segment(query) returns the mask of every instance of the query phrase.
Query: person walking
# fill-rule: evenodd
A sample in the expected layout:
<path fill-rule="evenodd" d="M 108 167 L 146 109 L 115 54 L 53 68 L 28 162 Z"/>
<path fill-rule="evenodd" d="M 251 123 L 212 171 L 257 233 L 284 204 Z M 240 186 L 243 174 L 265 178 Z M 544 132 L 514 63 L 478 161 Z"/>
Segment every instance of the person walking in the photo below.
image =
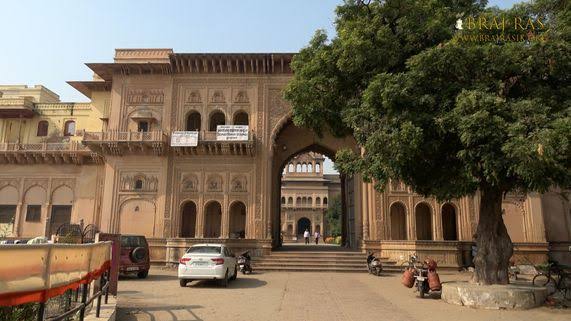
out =
<path fill-rule="evenodd" d="M 308 229 L 306 229 L 304 233 L 305 244 L 309 244 L 310 233 Z"/>
<path fill-rule="evenodd" d="M 319 241 L 320 235 L 319 230 L 318 232 L 317 230 L 314 234 L 315 239 L 315 243 L 317 246 Z"/>

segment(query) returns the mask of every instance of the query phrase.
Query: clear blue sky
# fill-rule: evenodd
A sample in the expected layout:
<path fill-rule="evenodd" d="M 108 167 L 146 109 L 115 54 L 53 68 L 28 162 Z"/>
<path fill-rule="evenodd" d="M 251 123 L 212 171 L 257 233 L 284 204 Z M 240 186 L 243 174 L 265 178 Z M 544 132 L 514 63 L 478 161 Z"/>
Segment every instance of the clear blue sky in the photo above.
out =
<path fill-rule="evenodd" d="M 53 1 L 37 0 L 15 0 L 2 2 L 0 28 L 3 32 L 0 41 L 0 84 L 42 84 L 59 94 L 63 101 L 88 101 L 84 96 L 64 82 L 68 80 L 91 80 L 92 74 L 84 62 L 111 62 L 115 48 L 148 48 L 153 47 L 172 48 L 177 52 L 296 52 L 308 42 L 316 29 L 326 29 L 331 36 L 334 32 L 334 9 L 341 0 L 276 0 L 160 1 L 140 0 L 134 1 L 106 0 L 102 1 L 72 0 Z M 503 7 L 510 7 L 516 0 L 496 0 L 489 3 Z"/>

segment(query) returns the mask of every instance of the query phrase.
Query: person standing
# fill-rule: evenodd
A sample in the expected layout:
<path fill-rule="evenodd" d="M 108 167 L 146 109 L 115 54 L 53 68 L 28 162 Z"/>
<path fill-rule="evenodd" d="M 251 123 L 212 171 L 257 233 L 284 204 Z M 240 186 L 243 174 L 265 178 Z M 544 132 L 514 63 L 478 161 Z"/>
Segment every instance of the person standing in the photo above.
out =
<path fill-rule="evenodd" d="M 315 240 L 315 244 L 317 245 L 319 241 L 320 235 L 319 231 L 316 231 L 314 234 Z"/>
<path fill-rule="evenodd" d="M 309 244 L 310 233 L 308 229 L 306 229 L 304 233 L 305 244 Z"/>

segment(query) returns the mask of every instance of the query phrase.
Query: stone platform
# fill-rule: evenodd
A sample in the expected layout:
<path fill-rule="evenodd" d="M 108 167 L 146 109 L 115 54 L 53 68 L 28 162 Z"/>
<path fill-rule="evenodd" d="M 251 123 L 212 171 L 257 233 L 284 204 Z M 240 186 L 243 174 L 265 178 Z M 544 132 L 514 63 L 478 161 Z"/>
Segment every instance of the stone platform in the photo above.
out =
<path fill-rule="evenodd" d="M 529 309 L 542 305 L 547 296 L 547 291 L 545 287 L 535 287 L 531 285 L 512 284 L 506 285 L 482 285 L 472 284 L 468 282 L 449 282 L 442 285 L 442 294 L 441 299 L 448 303 L 483 309 Z"/>

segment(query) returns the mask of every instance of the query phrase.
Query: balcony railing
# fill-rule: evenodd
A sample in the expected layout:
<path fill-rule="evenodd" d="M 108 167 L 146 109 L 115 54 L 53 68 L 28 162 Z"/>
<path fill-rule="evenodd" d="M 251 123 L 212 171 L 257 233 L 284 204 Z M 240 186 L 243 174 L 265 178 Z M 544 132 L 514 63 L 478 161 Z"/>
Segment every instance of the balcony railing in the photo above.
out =
<path fill-rule="evenodd" d="M 255 153 L 254 131 L 248 131 L 248 136 L 246 140 L 218 140 L 216 131 L 199 131 L 197 146 L 184 146 L 172 147 L 176 155 L 198 155 L 202 154 L 207 155 L 230 155 L 253 156 Z"/>
<path fill-rule="evenodd" d="M 84 132 L 82 143 L 95 152 L 105 155 L 109 155 L 120 156 L 126 154 L 145 154 L 152 153 L 156 155 L 162 155 L 167 147 L 168 137 L 163 131 L 137 132 L 133 131 L 124 132 L 116 131 L 107 131 L 105 132 Z"/>
<path fill-rule="evenodd" d="M 78 142 L 73 141 L 64 143 L 32 143 L 28 144 L 12 143 L 0 143 L 0 163 L 21 164 L 38 164 L 42 163 L 59 164 L 73 164 L 96 163 L 100 163 L 102 159 L 99 155 L 90 151 L 87 147 L 82 145 Z"/>
<path fill-rule="evenodd" d="M 111 131 L 105 132 L 85 132 L 83 138 L 83 142 L 167 142 L 167 135 L 162 131 L 139 132 L 131 131 L 127 132 Z"/>
<path fill-rule="evenodd" d="M 0 151 L 10 151 L 33 152 L 55 152 L 59 151 L 63 152 L 70 151 L 89 151 L 89 149 L 77 142 L 70 142 L 68 143 L 34 143 L 30 144 L 8 143 L 0 143 Z"/>

